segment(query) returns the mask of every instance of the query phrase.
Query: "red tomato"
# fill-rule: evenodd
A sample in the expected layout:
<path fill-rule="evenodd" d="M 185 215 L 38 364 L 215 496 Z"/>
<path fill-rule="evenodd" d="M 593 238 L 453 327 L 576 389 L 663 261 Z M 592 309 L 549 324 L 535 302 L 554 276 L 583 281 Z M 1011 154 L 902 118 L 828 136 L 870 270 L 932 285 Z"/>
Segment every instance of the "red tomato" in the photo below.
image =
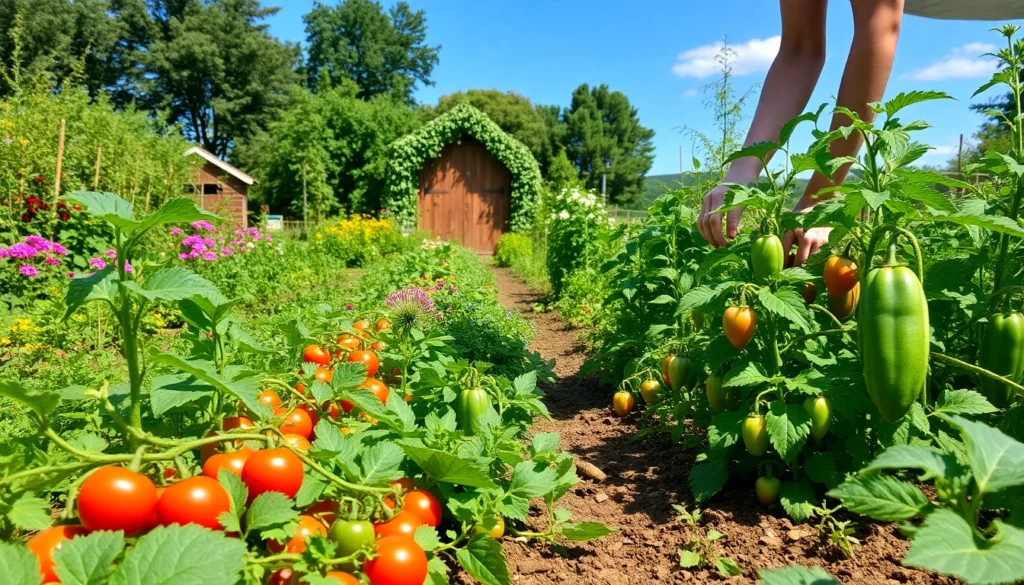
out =
<path fill-rule="evenodd" d="M 78 515 L 85 527 L 91 530 L 123 531 L 127 537 L 151 526 L 157 501 L 156 487 L 148 477 L 121 467 L 113 466 L 100 467 L 89 475 L 80 488 L 78 499 Z"/>
<path fill-rule="evenodd" d="M 296 408 L 289 411 L 283 408 L 279 408 L 274 414 L 276 416 L 285 415 L 284 419 L 279 428 L 282 434 L 295 434 L 307 439 L 311 436 L 313 427 L 311 418 L 306 410 Z"/>
<path fill-rule="evenodd" d="M 282 434 L 282 440 L 297 450 L 305 452 L 310 449 L 311 445 L 308 439 L 298 434 Z"/>
<path fill-rule="evenodd" d="M 213 479 L 218 479 L 219 469 L 226 469 L 232 473 L 240 477 L 246 462 L 253 452 L 249 447 L 243 446 L 239 450 L 232 452 L 212 455 L 204 464 L 202 471 L 203 475 Z"/>
<path fill-rule="evenodd" d="M 337 518 L 339 511 L 339 504 L 334 501 L 325 500 L 314 503 L 306 509 L 306 514 L 317 518 L 327 527 L 331 526 Z"/>
<path fill-rule="evenodd" d="M 342 399 L 339 403 L 343 412 L 347 414 L 351 412 L 355 407 L 354 403 Z"/>
<path fill-rule="evenodd" d="M 374 329 L 379 332 L 390 330 L 391 326 L 391 322 L 386 318 L 380 318 L 376 323 Z"/>
<path fill-rule="evenodd" d="M 436 528 L 440 523 L 442 516 L 442 511 L 441 504 L 435 496 L 428 491 L 416 489 L 405 494 L 402 510 L 414 513 L 421 519 L 423 523 Z"/>
<path fill-rule="evenodd" d="M 367 350 L 355 350 L 350 353 L 346 361 L 353 362 L 363 363 L 367 366 L 367 371 L 366 375 L 371 378 L 375 375 L 379 367 L 379 363 L 377 355 L 373 351 Z"/>
<path fill-rule="evenodd" d="M 385 345 L 383 342 L 377 341 L 378 342 L 373 342 L 371 345 L 371 349 L 375 350 L 376 351 L 381 351 L 385 349 Z"/>
<path fill-rule="evenodd" d="M 361 585 L 358 579 L 349 573 L 341 571 L 331 571 L 326 574 L 327 579 L 333 579 L 343 585 Z"/>
<path fill-rule="evenodd" d="M 348 333 L 344 333 L 337 338 L 337 343 L 340 349 L 340 352 L 349 352 L 359 348 L 362 346 L 362 341 L 358 338 Z"/>
<path fill-rule="evenodd" d="M 415 489 L 416 486 L 414 481 L 409 478 L 401 478 L 390 483 L 390 485 L 393 489 L 404 492 Z"/>
<path fill-rule="evenodd" d="M 389 392 L 388 386 L 380 380 L 374 378 L 370 378 L 358 386 L 360 387 L 369 389 L 382 403 L 386 404 Z"/>
<path fill-rule="evenodd" d="M 277 392 L 268 389 L 263 391 L 259 396 L 258 401 L 269 406 L 273 409 L 280 407 L 282 403 L 280 396 Z"/>
<path fill-rule="evenodd" d="M 327 536 L 327 528 L 318 520 L 312 516 L 300 515 L 298 521 L 298 525 L 295 533 L 289 541 L 283 545 L 273 540 L 267 542 L 267 547 L 269 551 L 275 554 L 282 552 L 297 554 L 301 553 L 306 550 L 306 540 L 314 535 Z"/>
<path fill-rule="evenodd" d="M 316 363 L 314 364 L 326 365 L 330 363 L 331 358 L 330 353 L 318 345 L 314 344 L 306 347 L 303 352 L 303 362 Z"/>
<path fill-rule="evenodd" d="M 301 394 L 305 395 L 305 385 L 301 382 L 297 382 L 295 386 L 296 391 L 297 391 Z"/>
<path fill-rule="evenodd" d="M 272 491 L 277 491 L 292 499 L 297 494 L 302 484 L 304 473 L 302 462 L 294 453 L 286 448 L 278 448 L 265 450 L 255 451 L 246 462 L 241 478 L 248 488 L 250 504 L 258 495 Z"/>
<path fill-rule="evenodd" d="M 296 409 L 304 411 L 309 415 L 311 421 L 312 427 L 316 426 L 320 419 L 320 412 L 314 407 L 308 404 L 304 403 L 297 406 Z"/>
<path fill-rule="evenodd" d="M 338 404 L 329 402 L 326 402 L 321 405 L 323 410 L 327 412 L 327 416 L 333 420 L 337 420 L 340 412 Z"/>
<path fill-rule="evenodd" d="M 403 510 L 393 516 L 391 520 L 381 523 L 374 524 L 374 530 L 378 537 L 383 537 L 395 535 L 406 535 L 412 537 L 417 529 L 425 523 L 420 516 L 414 512 Z"/>
<path fill-rule="evenodd" d="M 265 582 L 265 585 L 296 585 L 298 575 L 290 568 L 283 568 L 277 570 L 270 574 Z"/>
<path fill-rule="evenodd" d="M 427 560 L 425 552 L 419 546 L 412 537 L 399 535 L 381 538 L 376 544 L 376 556 L 363 564 L 363 571 L 370 581 L 371 585 L 422 585 L 427 575 Z"/>
<path fill-rule="evenodd" d="M 251 420 L 243 416 L 237 416 L 233 417 L 228 417 L 224 418 L 222 428 L 225 430 L 242 429 L 255 428 L 255 427 Z"/>
<path fill-rule="evenodd" d="M 40 573 L 43 578 L 42 583 L 56 583 L 60 582 L 54 571 L 55 564 L 52 557 L 55 552 L 60 549 L 63 543 L 77 536 L 88 534 L 89 530 L 82 526 L 55 526 L 42 531 L 33 536 L 27 543 L 28 549 L 37 557 L 40 567 Z"/>
<path fill-rule="evenodd" d="M 222 527 L 218 518 L 220 514 L 230 510 L 230 499 L 225 489 L 214 479 L 204 476 L 195 476 L 169 486 L 157 502 L 157 517 L 160 524 L 165 525 L 179 524 L 180 525 L 195 524 L 218 531 Z"/>
<path fill-rule="evenodd" d="M 324 383 L 329 384 L 333 376 L 333 370 L 330 368 L 322 367 L 318 367 L 315 372 L 315 379 Z"/>

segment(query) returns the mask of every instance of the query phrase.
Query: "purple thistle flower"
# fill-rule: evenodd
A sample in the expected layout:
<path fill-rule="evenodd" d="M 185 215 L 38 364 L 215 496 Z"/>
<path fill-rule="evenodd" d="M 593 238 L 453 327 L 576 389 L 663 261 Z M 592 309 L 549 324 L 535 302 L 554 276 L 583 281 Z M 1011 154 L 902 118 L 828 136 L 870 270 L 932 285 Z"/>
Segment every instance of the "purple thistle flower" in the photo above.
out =
<path fill-rule="evenodd" d="M 432 319 L 441 318 L 435 304 L 424 289 L 416 287 L 411 287 L 390 293 L 384 300 L 384 305 L 393 310 L 393 320 L 399 328 L 407 328 L 424 324 Z"/>
<path fill-rule="evenodd" d="M 22 265 L 19 269 L 20 273 L 24 276 L 30 278 L 34 277 L 38 275 L 38 270 L 35 266 L 29 265 Z"/>

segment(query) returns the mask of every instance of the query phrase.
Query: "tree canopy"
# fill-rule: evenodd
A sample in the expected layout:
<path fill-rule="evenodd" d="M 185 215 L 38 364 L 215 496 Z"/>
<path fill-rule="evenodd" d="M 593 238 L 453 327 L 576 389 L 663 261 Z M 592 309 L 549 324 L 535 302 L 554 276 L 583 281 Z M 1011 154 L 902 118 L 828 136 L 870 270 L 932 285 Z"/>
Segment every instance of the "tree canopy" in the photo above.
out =
<path fill-rule="evenodd" d="M 386 12 L 380 4 L 373 0 L 345 0 L 335 6 L 328 6 L 317 2 L 310 13 L 304 16 L 308 46 L 307 71 L 310 87 L 314 89 L 326 81 L 334 85 L 345 79 L 354 81 L 359 89 L 357 96 L 364 99 L 383 94 L 392 94 L 411 104 L 416 84 L 433 85 L 430 75 L 438 62 L 439 46 L 429 46 L 426 42 L 426 18 L 423 10 L 413 11 L 406 2 L 399 2 Z"/>
<path fill-rule="evenodd" d="M 600 190 L 602 174 L 607 173 L 607 190 L 610 200 L 619 204 L 628 204 L 643 191 L 643 178 L 653 164 L 653 131 L 640 125 L 638 113 L 623 93 L 610 90 L 606 84 L 591 88 L 588 84 L 582 84 L 573 93 L 570 108 L 562 114 L 566 125 L 565 143 L 568 159 L 576 166 L 585 185 L 591 189 Z"/>
<path fill-rule="evenodd" d="M 458 92 L 440 97 L 434 113 L 438 115 L 445 113 L 461 103 L 467 103 L 484 113 L 504 131 L 524 144 L 539 161 L 543 149 L 546 136 L 546 130 L 544 120 L 528 98 L 514 92 L 503 92 L 496 90 L 473 89 L 463 92 Z"/>

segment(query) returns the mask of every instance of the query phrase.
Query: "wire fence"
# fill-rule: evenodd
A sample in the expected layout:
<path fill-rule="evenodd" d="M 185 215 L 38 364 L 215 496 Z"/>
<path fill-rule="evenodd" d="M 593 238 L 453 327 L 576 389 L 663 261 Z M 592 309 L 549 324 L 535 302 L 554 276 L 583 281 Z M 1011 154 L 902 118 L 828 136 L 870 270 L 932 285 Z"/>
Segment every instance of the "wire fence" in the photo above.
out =
<path fill-rule="evenodd" d="M 607 210 L 609 217 L 620 223 L 641 223 L 648 217 L 648 210 L 625 209 L 617 208 L 608 208 Z"/>

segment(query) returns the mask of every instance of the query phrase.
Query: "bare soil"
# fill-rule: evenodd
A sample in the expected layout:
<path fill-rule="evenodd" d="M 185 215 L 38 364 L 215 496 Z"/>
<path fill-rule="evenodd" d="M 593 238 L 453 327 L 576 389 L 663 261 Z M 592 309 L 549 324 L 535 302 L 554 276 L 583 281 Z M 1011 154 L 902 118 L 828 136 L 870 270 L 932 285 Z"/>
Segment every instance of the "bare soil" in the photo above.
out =
<path fill-rule="evenodd" d="M 537 332 L 531 348 L 547 360 L 556 359 L 556 383 L 545 388 L 553 421 L 540 420 L 531 431 L 561 433 L 561 448 L 604 471 L 609 476 L 601 483 L 586 478 L 559 503 L 573 511 L 574 521 L 598 521 L 619 527 L 619 532 L 600 540 L 563 549 L 541 549 L 507 538 L 502 541 L 516 585 L 589 584 L 716 583 L 755 585 L 757 570 L 791 565 L 820 566 L 849 585 L 927 584 L 954 585 L 955 580 L 901 566 L 908 545 L 893 524 L 878 524 L 858 519 L 856 536 L 861 542 L 849 561 L 822 552 L 815 527 L 793 525 L 780 510 L 766 510 L 757 503 L 751 486 L 731 485 L 707 504 L 702 530 L 714 529 L 726 536 L 715 544 L 719 555 L 733 559 L 744 571 L 741 576 L 723 579 L 711 569 L 685 570 L 678 566 L 678 550 L 691 538 L 690 529 L 676 522 L 672 504 L 695 507 L 686 480 L 696 454 L 674 444 L 663 434 L 638 440 L 633 437 L 637 429 L 630 417 L 618 420 L 610 412 L 610 391 L 598 388 L 596 380 L 578 375 L 586 356 L 578 331 L 567 326 L 556 313 L 534 313 L 531 306 L 542 298 L 506 270 L 494 269 L 501 301 L 533 322 Z M 540 509 L 534 509 L 528 523 L 535 530 L 544 528 Z"/>

